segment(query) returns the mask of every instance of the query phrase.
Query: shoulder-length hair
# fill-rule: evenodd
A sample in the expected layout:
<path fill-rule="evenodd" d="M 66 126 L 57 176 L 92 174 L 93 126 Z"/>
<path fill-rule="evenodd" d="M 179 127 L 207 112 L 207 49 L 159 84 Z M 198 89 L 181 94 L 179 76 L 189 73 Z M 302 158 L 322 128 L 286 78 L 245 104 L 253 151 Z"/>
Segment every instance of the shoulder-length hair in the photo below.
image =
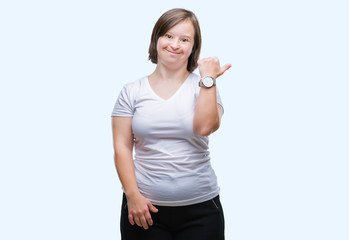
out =
<path fill-rule="evenodd" d="M 174 26 L 179 23 L 186 20 L 190 20 L 194 27 L 195 34 L 194 39 L 194 43 L 191 55 L 189 56 L 187 68 L 188 72 L 193 72 L 197 67 L 197 62 L 199 58 L 201 47 L 201 33 L 199 23 L 194 13 L 188 10 L 179 8 L 175 8 L 168 11 L 163 14 L 158 20 L 155 25 L 151 36 L 151 40 L 149 48 L 149 59 L 153 63 L 157 64 L 157 42 L 160 37 L 166 34 L 167 31 Z"/>

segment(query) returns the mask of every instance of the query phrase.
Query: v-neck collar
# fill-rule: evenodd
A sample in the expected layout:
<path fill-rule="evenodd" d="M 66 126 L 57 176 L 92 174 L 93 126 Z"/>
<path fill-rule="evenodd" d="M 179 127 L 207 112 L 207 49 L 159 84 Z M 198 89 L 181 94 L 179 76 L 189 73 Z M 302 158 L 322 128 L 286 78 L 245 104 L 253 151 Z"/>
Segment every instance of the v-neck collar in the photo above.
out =
<path fill-rule="evenodd" d="M 150 84 L 148 76 L 145 77 L 145 79 L 146 83 L 153 95 L 157 98 L 162 101 L 168 101 L 174 98 L 181 90 L 188 81 L 188 80 L 192 75 L 192 73 L 191 72 L 188 76 L 175 92 L 168 98 L 166 99 L 159 96 L 153 89 Z"/>

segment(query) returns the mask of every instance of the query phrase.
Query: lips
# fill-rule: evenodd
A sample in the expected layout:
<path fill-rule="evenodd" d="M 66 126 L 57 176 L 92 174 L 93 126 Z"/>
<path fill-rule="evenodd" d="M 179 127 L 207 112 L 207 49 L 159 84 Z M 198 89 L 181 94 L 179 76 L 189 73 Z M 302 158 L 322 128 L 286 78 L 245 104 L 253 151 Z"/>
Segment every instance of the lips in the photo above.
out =
<path fill-rule="evenodd" d="M 180 54 L 180 52 L 176 52 L 166 49 L 169 53 L 176 55 Z"/>

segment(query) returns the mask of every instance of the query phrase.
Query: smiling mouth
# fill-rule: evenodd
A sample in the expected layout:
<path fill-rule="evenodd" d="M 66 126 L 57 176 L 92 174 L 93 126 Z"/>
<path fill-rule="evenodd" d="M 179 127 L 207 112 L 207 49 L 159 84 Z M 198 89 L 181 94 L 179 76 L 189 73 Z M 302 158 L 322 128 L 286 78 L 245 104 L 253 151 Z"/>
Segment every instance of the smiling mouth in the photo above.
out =
<path fill-rule="evenodd" d="M 174 52 L 167 49 L 167 50 L 169 53 L 177 55 L 181 53 L 177 52 Z"/>

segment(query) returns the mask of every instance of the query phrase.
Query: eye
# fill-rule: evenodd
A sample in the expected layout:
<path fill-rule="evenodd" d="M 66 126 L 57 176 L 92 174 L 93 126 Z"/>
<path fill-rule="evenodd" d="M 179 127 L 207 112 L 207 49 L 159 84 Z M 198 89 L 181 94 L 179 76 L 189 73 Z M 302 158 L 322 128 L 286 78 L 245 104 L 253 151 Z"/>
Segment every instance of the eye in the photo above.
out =
<path fill-rule="evenodd" d="M 169 34 L 165 34 L 165 37 L 169 39 L 171 39 L 173 37 Z"/>
<path fill-rule="evenodd" d="M 181 40 L 184 42 L 189 42 L 189 39 L 185 38 Z"/>

